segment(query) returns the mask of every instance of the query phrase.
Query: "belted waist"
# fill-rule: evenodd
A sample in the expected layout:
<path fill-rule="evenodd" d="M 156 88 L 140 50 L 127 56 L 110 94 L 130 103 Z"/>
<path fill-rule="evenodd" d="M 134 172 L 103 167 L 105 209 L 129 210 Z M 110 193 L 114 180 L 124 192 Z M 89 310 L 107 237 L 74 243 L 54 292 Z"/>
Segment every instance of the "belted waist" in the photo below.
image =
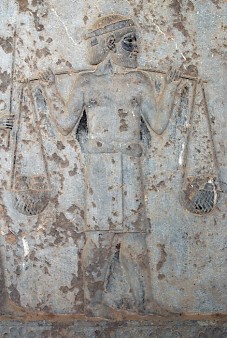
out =
<path fill-rule="evenodd" d="M 105 142 L 97 140 L 93 140 L 89 139 L 86 145 L 86 149 L 88 153 L 120 153 L 136 157 L 141 157 L 143 153 L 143 148 L 141 144 L 137 143 L 125 142 L 126 143 L 118 142 Z"/>

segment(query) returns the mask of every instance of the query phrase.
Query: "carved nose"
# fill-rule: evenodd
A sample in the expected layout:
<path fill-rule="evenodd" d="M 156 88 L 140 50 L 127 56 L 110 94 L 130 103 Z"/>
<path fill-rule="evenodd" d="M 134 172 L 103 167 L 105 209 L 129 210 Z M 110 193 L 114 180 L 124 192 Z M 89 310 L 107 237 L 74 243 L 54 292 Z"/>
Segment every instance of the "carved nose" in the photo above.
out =
<path fill-rule="evenodd" d="M 139 53 L 138 46 L 136 45 L 133 50 L 133 52 L 135 55 Z"/>

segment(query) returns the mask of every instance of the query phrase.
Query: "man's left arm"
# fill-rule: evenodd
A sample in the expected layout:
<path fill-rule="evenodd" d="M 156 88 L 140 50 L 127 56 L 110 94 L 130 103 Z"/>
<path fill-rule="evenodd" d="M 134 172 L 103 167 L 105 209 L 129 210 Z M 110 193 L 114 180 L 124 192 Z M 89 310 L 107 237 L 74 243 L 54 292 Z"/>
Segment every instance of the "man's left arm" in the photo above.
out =
<path fill-rule="evenodd" d="M 161 92 L 156 100 L 154 93 L 154 89 L 150 81 L 147 80 L 145 83 L 145 90 L 142 96 L 141 111 L 142 116 L 149 129 L 151 129 L 157 134 L 161 135 L 167 127 L 169 122 L 177 89 L 181 80 L 181 72 L 177 70 L 170 69 L 167 73 L 165 77 Z"/>

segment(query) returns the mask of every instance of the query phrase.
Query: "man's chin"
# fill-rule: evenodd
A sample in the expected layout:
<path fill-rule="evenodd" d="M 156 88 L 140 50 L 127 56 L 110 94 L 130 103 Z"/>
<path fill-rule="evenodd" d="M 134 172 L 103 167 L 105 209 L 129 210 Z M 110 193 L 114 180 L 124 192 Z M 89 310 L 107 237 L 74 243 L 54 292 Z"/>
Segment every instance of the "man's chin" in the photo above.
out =
<path fill-rule="evenodd" d="M 135 68 L 133 69 L 137 68 L 137 63 L 133 64 L 131 64 L 126 67 L 128 68 Z"/>
<path fill-rule="evenodd" d="M 126 64 L 128 65 L 124 65 L 128 68 L 137 68 L 137 60 L 129 60 L 131 61 Z"/>
<path fill-rule="evenodd" d="M 137 60 L 135 59 L 129 59 L 129 60 L 121 62 L 116 62 L 117 65 L 122 67 L 129 68 L 137 68 L 138 64 L 137 65 Z"/>

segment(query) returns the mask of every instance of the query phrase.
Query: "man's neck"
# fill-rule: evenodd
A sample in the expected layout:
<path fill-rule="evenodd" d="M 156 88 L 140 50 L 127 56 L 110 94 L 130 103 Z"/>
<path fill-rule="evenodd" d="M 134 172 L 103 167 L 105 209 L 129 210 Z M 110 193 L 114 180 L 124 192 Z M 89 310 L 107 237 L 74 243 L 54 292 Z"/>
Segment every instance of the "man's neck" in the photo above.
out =
<path fill-rule="evenodd" d="M 133 68 L 128 68 L 114 64 L 111 60 L 112 59 L 107 59 L 105 60 L 97 66 L 96 71 L 95 70 L 96 75 L 100 75 L 115 74 L 124 74 L 129 72 Z"/>

